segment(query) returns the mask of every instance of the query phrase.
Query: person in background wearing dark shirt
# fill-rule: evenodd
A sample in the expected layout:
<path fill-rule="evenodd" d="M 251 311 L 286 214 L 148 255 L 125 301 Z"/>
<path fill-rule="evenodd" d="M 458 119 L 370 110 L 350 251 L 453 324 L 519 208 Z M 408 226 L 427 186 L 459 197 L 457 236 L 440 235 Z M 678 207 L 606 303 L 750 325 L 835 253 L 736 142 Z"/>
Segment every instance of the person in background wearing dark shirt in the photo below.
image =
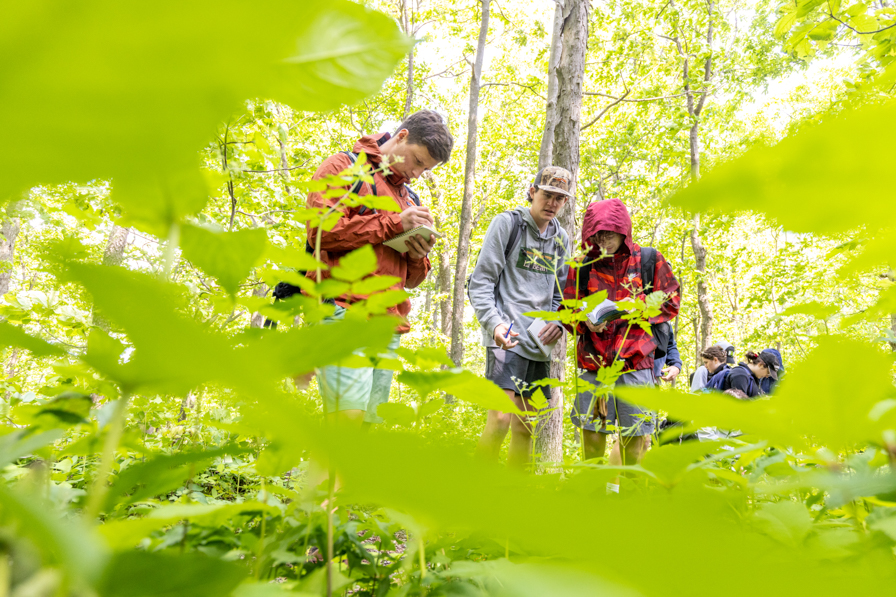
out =
<path fill-rule="evenodd" d="M 708 373 L 706 385 L 708 385 L 714 376 L 721 373 L 728 368 L 726 351 L 720 345 L 713 345 L 706 349 L 701 356 Z"/>
<path fill-rule="evenodd" d="M 654 360 L 654 376 L 657 380 L 661 380 L 669 383 L 673 383 L 680 373 L 682 366 L 682 362 L 674 333 L 671 333 L 668 346 L 664 358 Z"/>
<path fill-rule="evenodd" d="M 771 377 L 763 378 L 760 382 L 760 386 L 763 394 L 770 394 L 774 391 L 784 374 L 785 370 L 782 357 L 779 351 L 773 348 L 766 348 L 761 354 L 769 353 L 776 357 L 777 363 L 777 369 L 778 379 L 773 380 Z"/>
<path fill-rule="evenodd" d="M 742 391 L 750 398 L 754 398 L 762 394 L 760 383 L 761 379 L 770 378 L 777 381 L 777 360 L 773 354 L 767 352 L 759 353 L 752 351 L 746 353 L 745 360 L 732 369 L 723 383 L 722 390 L 736 389 Z"/>

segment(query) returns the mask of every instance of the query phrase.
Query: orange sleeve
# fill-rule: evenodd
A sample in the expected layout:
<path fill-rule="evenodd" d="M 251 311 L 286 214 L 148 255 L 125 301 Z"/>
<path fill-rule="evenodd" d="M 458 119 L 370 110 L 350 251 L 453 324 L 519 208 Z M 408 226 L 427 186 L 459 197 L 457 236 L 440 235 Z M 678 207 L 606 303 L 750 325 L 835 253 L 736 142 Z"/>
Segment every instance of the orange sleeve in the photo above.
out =
<path fill-rule="evenodd" d="M 408 256 L 407 259 L 407 272 L 405 288 L 415 288 L 423 282 L 431 269 L 431 262 L 426 256 L 421 259 L 414 259 Z"/>
<path fill-rule="evenodd" d="M 349 251 L 370 244 L 379 244 L 403 232 L 400 213 L 379 210 L 375 213 L 367 212 L 359 215 L 359 208 L 336 207 L 342 214 L 331 230 L 321 231 L 321 249 L 327 251 Z M 314 174 L 313 181 L 340 173 L 351 165 L 349 158 L 342 153 L 327 158 Z M 307 199 L 307 208 L 330 208 L 337 204 L 340 197 L 325 198 L 320 192 L 310 192 Z M 315 246 L 318 228 L 307 224 L 308 244 Z M 344 188 L 347 193 L 350 187 L 346 185 Z"/>

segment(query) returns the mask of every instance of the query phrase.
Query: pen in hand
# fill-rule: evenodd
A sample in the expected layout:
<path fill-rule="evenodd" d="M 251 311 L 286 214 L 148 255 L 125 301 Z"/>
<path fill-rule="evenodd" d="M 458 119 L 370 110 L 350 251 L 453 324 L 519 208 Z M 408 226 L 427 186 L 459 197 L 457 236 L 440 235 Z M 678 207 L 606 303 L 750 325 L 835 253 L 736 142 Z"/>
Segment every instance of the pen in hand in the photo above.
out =
<path fill-rule="evenodd" d="M 509 326 L 507 331 L 504 336 L 505 339 L 509 338 L 510 333 L 512 329 L 514 322 L 511 322 L 510 326 Z"/>

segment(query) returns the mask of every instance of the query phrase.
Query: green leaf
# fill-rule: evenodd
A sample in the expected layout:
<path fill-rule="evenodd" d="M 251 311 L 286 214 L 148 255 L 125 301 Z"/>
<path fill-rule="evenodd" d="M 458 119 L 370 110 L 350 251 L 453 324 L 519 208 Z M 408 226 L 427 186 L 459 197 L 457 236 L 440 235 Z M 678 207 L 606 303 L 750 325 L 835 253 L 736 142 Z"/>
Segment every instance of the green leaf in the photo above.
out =
<path fill-rule="evenodd" d="M 365 245 L 342 257 L 339 261 L 339 265 L 333 267 L 331 273 L 334 278 L 348 282 L 355 282 L 375 271 L 377 266 L 377 259 L 372 245 Z"/>
<path fill-rule="evenodd" d="M 483 378 L 479 377 L 468 371 L 449 371 L 417 372 L 405 371 L 398 376 L 398 381 L 407 385 L 416 391 L 423 398 L 437 390 L 441 390 L 454 395 L 462 400 L 478 405 L 487 409 L 520 415 L 524 414 L 507 396 L 505 392 L 492 382 Z"/>
<path fill-rule="evenodd" d="M 414 409 L 404 404 L 392 402 L 386 402 L 378 406 L 377 411 L 377 415 L 383 418 L 389 423 L 399 425 L 409 426 L 413 425 L 417 418 L 417 415 Z"/>
<path fill-rule="evenodd" d="M 0 123 L 17 147 L 0 148 L 0 158 L 7 174 L 0 183 L 0 197 L 4 198 L 37 184 L 101 178 L 115 180 L 113 195 L 134 221 L 164 237 L 169 225 L 203 208 L 209 191 L 200 172 L 199 150 L 211 140 L 218 124 L 240 109 L 247 97 L 268 97 L 288 102 L 297 110 L 328 110 L 375 93 L 412 46 L 391 18 L 344 0 L 264 0 L 250 4 L 235 0 L 180 2 L 161 0 L 145 7 L 108 0 L 87 0 L 73 4 L 37 0 L 5 6 L 0 29 L 0 69 L 5 75 L 0 95 Z M 238 24 L 241 31 L 263 31 L 264 35 L 235 35 L 222 45 L 221 32 Z"/>
<path fill-rule="evenodd" d="M 884 430 L 894 428 L 893 411 L 872 421 L 871 414 L 876 404 L 891 397 L 893 389 L 889 373 L 893 360 L 873 345 L 841 337 L 824 336 L 817 339 L 819 346 L 785 376 L 774 396 L 753 401 L 742 401 L 714 392 L 694 395 L 648 389 L 618 388 L 618 393 L 623 399 L 646 407 L 665 410 L 674 418 L 693 421 L 700 426 L 717 426 L 724 429 L 739 429 L 751 435 L 767 439 L 775 445 L 783 447 L 809 447 L 819 444 L 832 449 L 844 449 L 878 440 Z M 843 376 L 843 359 L 848 357 L 850 361 L 863 363 L 863 376 Z M 843 398 L 850 395 L 850 408 L 843 409 Z"/>
<path fill-rule="evenodd" d="M 63 350 L 42 340 L 29 335 L 20 327 L 12 325 L 4 321 L 0 321 L 0 345 L 22 348 L 31 352 L 37 357 L 58 356 L 65 354 Z"/>
<path fill-rule="evenodd" d="M 812 517 L 804 504 L 785 500 L 780 502 L 762 504 L 758 511 L 753 517 L 756 524 L 768 534 L 788 546 L 796 548 L 800 546 L 812 528 Z"/>
<path fill-rule="evenodd" d="M 816 301 L 789 307 L 772 318 L 775 319 L 795 315 L 809 315 L 824 320 L 828 319 L 840 311 L 836 306 L 825 305 Z"/>
<path fill-rule="evenodd" d="M 228 594 L 248 576 L 246 569 L 236 564 L 211 558 L 195 553 L 168 554 L 164 553 L 139 551 L 126 551 L 115 554 L 108 566 L 98 588 L 101 597 L 217 597 Z"/>
<path fill-rule="evenodd" d="M 185 225 L 182 230 L 181 244 L 184 256 L 208 274 L 216 278 L 223 288 L 233 297 L 238 292 L 240 283 L 248 276 L 252 269 L 260 260 L 267 245 L 267 235 L 264 229 L 249 229 L 232 232 L 214 232 L 191 225 Z"/>
<path fill-rule="evenodd" d="M 322 271 L 327 271 L 327 265 L 315 259 L 313 255 L 303 250 L 288 247 L 284 248 L 269 244 L 266 249 L 264 257 L 266 260 L 271 261 L 285 267 L 300 271 L 316 270 L 319 266 Z"/>
<path fill-rule="evenodd" d="M 355 295 L 368 295 L 391 288 L 402 281 L 397 276 L 374 276 L 354 283 L 351 287 L 351 293 Z"/>
<path fill-rule="evenodd" d="M 746 208 L 767 214 L 789 231 L 835 234 L 867 225 L 869 235 L 894 224 L 894 218 L 888 208 L 892 198 L 891 182 L 881 174 L 890 170 L 894 154 L 889 140 L 896 137 L 896 107 L 871 107 L 825 118 L 822 123 L 805 129 L 772 147 L 759 147 L 749 150 L 740 158 L 712 169 L 699 181 L 672 198 L 674 204 L 695 212 L 714 210 L 737 212 Z M 844 197 L 861 197 L 862 201 L 845 201 Z M 812 199 L 795 200 L 795 196 Z"/>

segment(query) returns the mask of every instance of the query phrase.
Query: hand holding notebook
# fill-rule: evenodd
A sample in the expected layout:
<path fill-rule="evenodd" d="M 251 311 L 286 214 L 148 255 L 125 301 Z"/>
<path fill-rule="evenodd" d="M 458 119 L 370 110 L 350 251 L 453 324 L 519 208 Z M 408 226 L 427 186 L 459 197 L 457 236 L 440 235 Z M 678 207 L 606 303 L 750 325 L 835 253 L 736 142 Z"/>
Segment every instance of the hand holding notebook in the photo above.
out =
<path fill-rule="evenodd" d="M 419 235 L 428 242 L 431 235 L 437 239 L 442 236 L 430 226 L 422 225 L 406 231 L 384 242 L 385 245 L 400 253 L 406 253 L 409 249 L 405 242 L 413 236 Z"/>

